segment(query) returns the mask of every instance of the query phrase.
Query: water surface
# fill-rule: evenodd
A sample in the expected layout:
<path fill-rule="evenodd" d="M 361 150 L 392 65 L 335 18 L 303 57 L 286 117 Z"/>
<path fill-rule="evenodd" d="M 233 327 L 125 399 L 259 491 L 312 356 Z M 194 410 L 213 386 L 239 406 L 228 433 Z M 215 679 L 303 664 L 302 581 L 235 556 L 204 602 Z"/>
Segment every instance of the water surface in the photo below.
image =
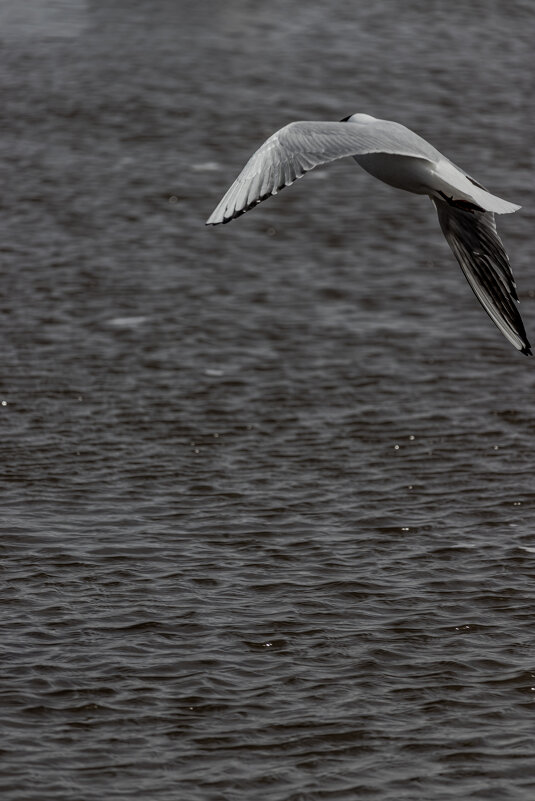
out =
<path fill-rule="evenodd" d="M 2 424 L 2 749 L 0 788 L 8 801 L 122 799 L 244 801 L 488 799 L 530 801 L 535 788 L 534 495 L 535 426 L 533 362 L 514 351 L 480 309 L 439 231 L 432 204 L 382 185 L 348 162 L 321 169 L 228 227 L 206 229 L 203 223 L 250 153 L 272 132 L 293 119 L 339 119 L 357 111 L 398 120 L 419 132 L 497 194 L 523 205 L 521 212 L 498 219 L 517 279 L 525 325 L 534 339 L 532 42 L 535 13 L 530 3 L 425 3 L 283 2 L 86 2 L 67 7 L 59 2 L 33 5 L 34 17 L 3 19 L 1 172 L 3 235 L 0 315 L 3 345 L 0 417 Z"/>

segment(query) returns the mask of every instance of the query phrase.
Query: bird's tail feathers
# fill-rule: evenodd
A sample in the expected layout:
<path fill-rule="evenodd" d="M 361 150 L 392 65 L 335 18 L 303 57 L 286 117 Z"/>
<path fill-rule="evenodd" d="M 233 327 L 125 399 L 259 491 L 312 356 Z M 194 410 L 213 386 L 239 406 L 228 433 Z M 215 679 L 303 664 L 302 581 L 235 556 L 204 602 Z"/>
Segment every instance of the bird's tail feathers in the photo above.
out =
<path fill-rule="evenodd" d="M 492 194 L 486 190 L 475 187 L 473 188 L 478 191 L 473 193 L 475 201 L 487 211 L 499 214 L 513 213 L 521 208 L 521 206 L 505 200 L 504 199 Z"/>

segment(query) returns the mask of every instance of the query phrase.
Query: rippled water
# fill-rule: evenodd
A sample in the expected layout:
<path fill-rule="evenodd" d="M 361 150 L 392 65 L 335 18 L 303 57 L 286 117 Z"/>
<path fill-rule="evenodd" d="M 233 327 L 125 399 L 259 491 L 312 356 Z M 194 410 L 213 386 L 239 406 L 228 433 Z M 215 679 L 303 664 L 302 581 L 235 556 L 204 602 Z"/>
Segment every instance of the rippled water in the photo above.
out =
<path fill-rule="evenodd" d="M 496 193 L 524 206 L 498 222 L 517 277 L 525 326 L 534 337 L 532 45 L 535 14 L 532 3 L 358 2 L 118 2 L 35 2 L 24 8 L 6 2 L 1 20 L 2 324 L 2 632 L 0 789 L 5 800 L 152 799 L 303 801 L 325 799 L 487 799 L 529 801 L 535 790 L 533 744 L 535 705 L 534 362 L 514 351 L 479 308 L 440 233 L 431 204 L 382 185 L 347 161 L 318 171 L 231 225 L 207 230 L 204 221 L 251 151 L 277 128 L 294 119 L 338 119 L 358 110 L 397 120 L 416 130 Z"/>

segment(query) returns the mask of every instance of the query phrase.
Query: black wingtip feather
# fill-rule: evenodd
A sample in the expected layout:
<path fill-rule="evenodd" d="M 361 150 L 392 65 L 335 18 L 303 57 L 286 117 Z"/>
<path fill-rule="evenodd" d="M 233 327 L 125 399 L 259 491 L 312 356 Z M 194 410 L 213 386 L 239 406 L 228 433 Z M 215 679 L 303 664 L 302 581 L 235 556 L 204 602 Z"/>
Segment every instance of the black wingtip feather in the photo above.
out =
<path fill-rule="evenodd" d="M 226 224 L 241 216 L 268 198 L 274 195 L 274 191 L 269 191 L 257 199 L 254 200 L 249 203 L 242 209 L 234 211 L 232 215 L 214 223 L 207 222 L 206 225 L 212 226 L 222 224 Z M 289 186 L 284 183 L 275 188 L 275 192 L 278 192 Z"/>

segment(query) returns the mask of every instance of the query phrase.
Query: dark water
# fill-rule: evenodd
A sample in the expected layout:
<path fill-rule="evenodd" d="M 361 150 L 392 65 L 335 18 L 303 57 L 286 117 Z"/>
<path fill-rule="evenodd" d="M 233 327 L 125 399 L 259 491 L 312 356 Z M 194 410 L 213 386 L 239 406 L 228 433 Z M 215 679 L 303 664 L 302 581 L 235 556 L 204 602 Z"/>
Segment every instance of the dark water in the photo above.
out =
<path fill-rule="evenodd" d="M 307 801 L 311 799 L 466 799 L 531 800 L 535 791 L 535 451 L 534 362 L 514 351 L 479 308 L 442 237 L 430 203 L 383 186 L 347 162 L 319 171 L 230 226 L 206 230 L 203 222 L 256 145 L 290 119 L 338 119 L 358 110 L 397 120 L 418 131 L 496 193 L 524 207 L 498 221 L 517 277 L 526 328 L 535 339 L 533 252 L 533 4 L 528 2 L 269 2 L 35 2 L 3 4 L 1 16 L 2 332 L 2 522 L 0 791 L 8 801 L 102 799 Z"/>

